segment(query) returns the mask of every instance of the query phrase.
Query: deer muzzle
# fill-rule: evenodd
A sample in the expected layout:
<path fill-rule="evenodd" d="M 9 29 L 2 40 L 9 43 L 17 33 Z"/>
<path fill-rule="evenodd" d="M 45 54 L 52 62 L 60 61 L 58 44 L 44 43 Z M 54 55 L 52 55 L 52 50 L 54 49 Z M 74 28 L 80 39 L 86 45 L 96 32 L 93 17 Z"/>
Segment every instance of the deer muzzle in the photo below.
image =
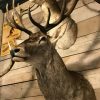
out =
<path fill-rule="evenodd" d="M 10 53 L 12 57 L 12 60 L 16 62 L 20 62 L 25 61 L 28 57 L 24 52 L 23 50 L 19 48 L 17 48 L 10 50 Z"/>

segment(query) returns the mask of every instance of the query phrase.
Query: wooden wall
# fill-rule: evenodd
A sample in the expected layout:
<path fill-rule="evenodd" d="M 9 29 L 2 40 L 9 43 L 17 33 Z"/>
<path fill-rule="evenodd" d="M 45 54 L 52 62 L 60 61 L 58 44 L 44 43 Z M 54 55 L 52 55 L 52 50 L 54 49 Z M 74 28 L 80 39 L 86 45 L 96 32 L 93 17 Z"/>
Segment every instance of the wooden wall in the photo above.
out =
<path fill-rule="evenodd" d="M 69 49 L 62 52 L 63 51 L 59 51 L 65 63 L 67 68 L 71 70 L 80 71 L 91 83 L 95 91 L 97 98 L 97 100 L 100 100 L 100 57 L 100 4 L 97 3 L 92 0 L 84 0 L 86 4 L 85 6 L 82 2 L 82 0 L 79 0 L 79 1 L 75 9 L 71 15 L 72 17 L 76 22 L 78 26 L 78 37 L 75 44 Z M 37 83 L 37 79 L 33 69 L 32 66 L 24 62 L 20 62 L 16 63 L 9 73 L 7 73 L 4 77 L 0 78 L 0 100 L 44 100 L 44 99 L 41 92 L 40 91 Z M 1 71 L 5 68 L 6 68 L 9 63 L 9 56 L 5 57 L 0 57 L 0 71 Z M 42 22 L 43 20 L 42 14 L 39 9 L 33 17 L 39 22 Z M 35 32 L 37 31 L 36 27 L 32 28 L 33 27 L 27 19 L 26 17 L 24 23 L 25 24 L 27 24 L 27 27 Z"/>

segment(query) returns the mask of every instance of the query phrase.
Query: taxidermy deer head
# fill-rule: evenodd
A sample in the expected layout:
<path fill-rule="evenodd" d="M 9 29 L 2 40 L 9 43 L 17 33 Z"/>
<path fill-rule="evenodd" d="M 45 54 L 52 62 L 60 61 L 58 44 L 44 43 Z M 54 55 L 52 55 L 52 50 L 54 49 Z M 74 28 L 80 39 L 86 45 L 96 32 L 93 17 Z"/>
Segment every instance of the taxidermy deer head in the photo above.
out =
<path fill-rule="evenodd" d="M 54 46 L 49 39 L 48 35 L 47 34 L 48 31 L 57 25 L 63 20 L 64 16 L 59 19 L 59 20 L 52 24 L 49 24 L 50 15 L 50 11 L 48 8 L 48 11 L 49 13 L 47 22 L 45 26 L 43 26 L 34 21 L 34 20 L 31 15 L 30 8 L 29 6 L 29 9 L 28 14 L 31 22 L 40 29 L 40 32 L 33 34 L 31 31 L 24 27 L 16 23 L 14 15 L 18 15 L 18 13 L 15 8 L 13 8 L 14 10 L 14 14 L 13 14 L 11 19 L 10 19 L 7 17 L 6 16 L 9 25 L 22 31 L 23 31 L 29 35 L 29 39 L 25 40 L 20 46 L 14 49 L 11 49 L 11 52 L 13 52 L 12 56 L 12 60 L 15 61 L 25 61 L 29 63 L 35 68 L 38 82 L 39 84 L 40 89 L 42 92 L 45 98 L 45 100 L 96 100 L 95 96 L 94 91 L 91 85 L 81 74 L 71 71 L 67 70 L 67 69 L 62 59 L 57 52 Z"/>

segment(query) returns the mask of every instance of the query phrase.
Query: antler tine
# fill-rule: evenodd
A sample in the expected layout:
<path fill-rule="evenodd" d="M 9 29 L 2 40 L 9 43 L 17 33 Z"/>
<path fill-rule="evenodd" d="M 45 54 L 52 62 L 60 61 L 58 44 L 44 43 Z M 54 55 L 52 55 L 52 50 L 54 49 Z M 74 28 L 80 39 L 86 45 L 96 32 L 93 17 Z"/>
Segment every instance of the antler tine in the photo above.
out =
<path fill-rule="evenodd" d="M 63 12 L 65 12 L 67 0 L 63 0 L 63 2 L 60 15 L 58 19 L 58 20 L 51 24 L 50 25 L 47 21 L 47 24 L 46 31 L 48 31 L 59 24 L 61 21 L 71 14 L 71 13 L 75 7 L 78 1 L 79 0 L 74 0 L 73 3 L 72 7 L 65 13 Z M 50 16 L 49 14 L 48 16 Z M 48 11 L 49 11 L 49 10 L 48 9 Z M 48 19 L 49 19 L 49 18 L 48 17 Z"/>
<path fill-rule="evenodd" d="M 12 13 L 12 17 L 10 21 L 9 21 L 7 17 L 6 16 L 8 23 L 9 25 L 10 23 L 10 26 L 18 29 L 22 31 L 23 31 L 29 35 L 33 34 L 32 33 L 32 32 L 21 26 L 16 23 L 14 16 L 14 10 Z M 15 8 L 14 2 L 16 1 L 14 0 L 13 1 L 13 10 L 15 9 L 14 6 Z M 8 12 L 8 9 L 7 10 Z M 14 25 L 14 26 L 13 27 L 13 25 Z"/>
<path fill-rule="evenodd" d="M 60 15 L 57 21 L 54 22 L 53 25 L 54 26 L 58 25 L 65 17 L 64 14 L 64 12 L 66 8 L 66 1 L 68 0 L 63 0 L 63 2 Z"/>
<path fill-rule="evenodd" d="M 6 6 L 6 11 L 8 12 L 5 13 L 5 17 L 8 24 L 10 26 L 14 28 L 15 28 L 14 24 L 12 23 L 8 17 L 9 12 L 8 9 L 8 3 Z"/>
<path fill-rule="evenodd" d="M 63 2 L 61 12 L 59 17 L 58 20 L 51 24 L 50 25 L 47 21 L 47 24 L 46 31 L 48 31 L 59 24 L 64 18 L 66 18 L 66 15 L 65 17 L 64 12 L 66 7 L 66 0 L 63 0 Z M 47 16 L 50 17 L 50 10 L 48 9 L 49 15 Z M 50 18 L 47 19 L 49 20 Z"/>
<path fill-rule="evenodd" d="M 17 10 L 16 10 L 14 6 L 13 10 L 14 8 L 14 13 L 15 13 L 21 25 L 24 27 L 24 25 L 22 21 L 22 17 L 21 14 L 19 14 Z M 19 4 L 18 5 L 19 7 Z"/>
<path fill-rule="evenodd" d="M 51 15 L 49 7 L 48 9 L 47 7 L 48 11 L 48 16 L 47 21 L 45 27 L 46 29 L 49 25 L 50 17 Z"/>
<path fill-rule="evenodd" d="M 67 10 L 69 11 L 64 14 L 67 16 L 69 16 L 71 14 L 75 7 L 78 1 L 79 0 L 74 0 L 73 3 L 72 7 L 69 9 L 71 10 Z"/>
<path fill-rule="evenodd" d="M 22 27 L 16 23 L 15 19 L 14 18 L 14 14 L 12 17 L 12 21 L 16 28 L 22 31 L 23 31 L 29 35 L 33 34 L 32 33 L 32 32 L 23 27 Z"/>
<path fill-rule="evenodd" d="M 30 21 L 36 26 L 43 32 L 46 32 L 45 28 L 34 20 L 32 17 L 30 9 L 30 6 L 28 12 L 28 13 Z"/>

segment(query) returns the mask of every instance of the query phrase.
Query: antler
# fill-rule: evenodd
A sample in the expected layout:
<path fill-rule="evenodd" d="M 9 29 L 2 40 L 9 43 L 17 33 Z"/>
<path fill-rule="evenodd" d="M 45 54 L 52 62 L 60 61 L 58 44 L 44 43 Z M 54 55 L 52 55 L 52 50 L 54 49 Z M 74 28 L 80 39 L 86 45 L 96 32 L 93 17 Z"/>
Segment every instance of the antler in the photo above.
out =
<path fill-rule="evenodd" d="M 67 16 L 69 16 L 71 14 L 75 7 L 78 1 L 79 0 L 74 0 L 72 6 L 65 14 Z"/>
<path fill-rule="evenodd" d="M 29 7 L 28 12 L 29 18 L 32 23 L 36 26 L 44 33 L 45 33 L 51 29 L 59 24 L 62 20 L 66 18 L 66 16 L 69 16 L 75 7 L 78 1 L 79 0 L 74 0 L 73 3 L 72 7 L 65 13 L 64 14 L 66 7 L 66 2 L 68 1 L 64 0 L 63 1 L 61 12 L 59 17 L 57 21 L 56 21 L 51 24 L 49 23 L 51 14 L 50 11 L 49 7 L 48 9 L 47 7 L 48 11 L 48 16 L 47 21 L 45 26 L 43 26 L 38 23 L 32 18 L 31 12 L 30 8 L 31 10 L 31 7 Z M 22 21 L 22 15 L 17 12 L 14 5 L 14 0 L 13 1 L 13 11 L 14 13 L 12 13 L 12 17 L 11 20 L 7 17 L 6 16 L 7 21 L 10 26 L 18 29 L 25 32 L 26 33 L 30 35 L 32 34 L 32 32 L 26 29 L 23 24 Z M 20 22 L 21 26 L 16 23 L 14 16 L 14 14 L 16 15 Z M 9 14 L 8 9 L 8 5 L 6 6 L 7 12 L 7 14 Z M 37 5 L 36 9 L 38 7 Z"/>
<path fill-rule="evenodd" d="M 75 7 L 78 1 L 79 0 L 74 0 L 73 3 L 72 7 L 65 13 L 66 5 L 67 1 L 65 0 L 63 0 L 63 2 L 61 12 L 59 17 L 57 21 L 56 21 L 51 24 L 49 23 L 51 14 L 50 11 L 49 7 L 48 9 L 47 7 L 48 11 L 48 16 L 47 21 L 45 26 L 43 26 L 38 23 L 33 19 L 32 20 L 31 10 L 30 12 L 30 8 L 29 6 L 29 10 L 28 14 L 30 19 L 32 23 L 38 27 L 42 32 L 47 32 L 48 31 L 59 24 L 61 21 L 71 14 L 71 13 Z"/>
<path fill-rule="evenodd" d="M 15 4 L 14 6 L 15 0 L 13 0 L 13 10 L 11 18 L 11 20 L 8 16 L 9 13 L 8 8 L 8 4 L 6 5 L 7 15 L 6 13 L 6 18 L 7 22 L 11 27 L 16 28 L 22 31 L 23 31 L 29 35 L 33 34 L 32 33 L 31 31 L 25 28 L 22 22 L 22 17 L 17 11 L 15 8 Z M 13 15 L 16 15 L 21 25 L 17 24 L 17 22 L 15 20 L 15 16 Z"/>

